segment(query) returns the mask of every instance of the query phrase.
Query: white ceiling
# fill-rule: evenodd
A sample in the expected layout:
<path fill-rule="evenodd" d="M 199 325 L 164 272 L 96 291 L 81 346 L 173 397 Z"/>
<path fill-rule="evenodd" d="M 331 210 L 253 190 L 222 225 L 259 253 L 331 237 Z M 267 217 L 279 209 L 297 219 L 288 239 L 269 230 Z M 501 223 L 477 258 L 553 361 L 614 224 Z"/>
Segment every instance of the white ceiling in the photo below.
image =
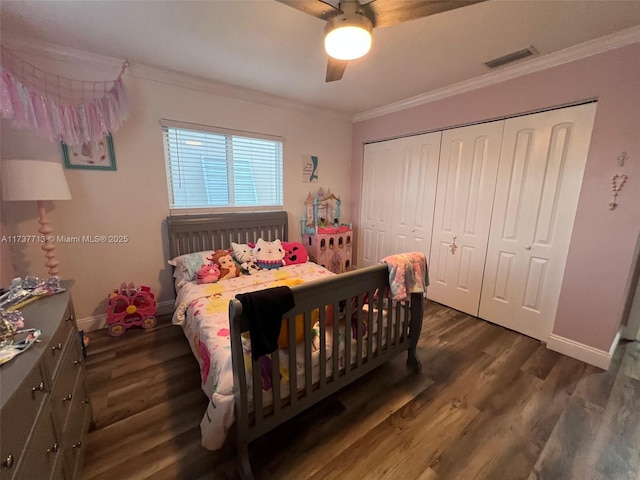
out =
<path fill-rule="evenodd" d="M 372 50 L 368 55 L 350 63 L 341 82 L 325 83 L 326 55 L 323 50 L 323 30 L 325 22 L 273 0 L 193 1 L 106 1 L 21 1 L 3 0 L 0 4 L 1 32 L 158 67 L 276 95 L 310 105 L 318 106 L 353 115 L 487 74 L 483 62 L 532 45 L 542 56 L 640 24 L 640 0 L 492 0 L 392 26 L 374 29 Z"/>

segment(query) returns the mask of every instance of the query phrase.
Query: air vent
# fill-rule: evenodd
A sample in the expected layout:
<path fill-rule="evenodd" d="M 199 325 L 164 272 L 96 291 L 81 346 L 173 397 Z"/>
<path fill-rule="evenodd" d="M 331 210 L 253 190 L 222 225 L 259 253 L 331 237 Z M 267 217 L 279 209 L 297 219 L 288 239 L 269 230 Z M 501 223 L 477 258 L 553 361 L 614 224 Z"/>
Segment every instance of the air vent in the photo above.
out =
<path fill-rule="evenodd" d="M 524 49 L 510 53 L 501 57 L 488 61 L 483 64 L 490 69 L 496 68 L 515 61 L 537 54 L 537 50 L 532 45 Z"/>

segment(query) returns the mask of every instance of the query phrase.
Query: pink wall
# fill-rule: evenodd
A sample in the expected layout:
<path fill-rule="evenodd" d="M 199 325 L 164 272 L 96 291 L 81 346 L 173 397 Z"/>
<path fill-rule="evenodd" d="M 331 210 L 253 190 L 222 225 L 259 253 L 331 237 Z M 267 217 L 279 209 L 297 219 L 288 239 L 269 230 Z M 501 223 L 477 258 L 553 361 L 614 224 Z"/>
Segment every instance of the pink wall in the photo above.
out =
<path fill-rule="evenodd" d="M 592 99 L 598 100 L 595 122 L 554 328 L 555 334 L 604 351 L 609 351 L 620 324 L 626 296 L 627 281 L 631 270 L 635 246 L 640 234 L 640 42 L 635 44 L 486 87 L 355 124 L 353 133 L 352 200 L 351 212 L 359 212 L 363 151 L 362 144 L 369 141 L 435 130 Z M 630 178 L 618 198 L 619 207 L 614 211 L 609 211 L 611 175 L 624 172 Z M 624 167 L 619 168 L 616 159 L 623 150 L 630 156 Z"/>

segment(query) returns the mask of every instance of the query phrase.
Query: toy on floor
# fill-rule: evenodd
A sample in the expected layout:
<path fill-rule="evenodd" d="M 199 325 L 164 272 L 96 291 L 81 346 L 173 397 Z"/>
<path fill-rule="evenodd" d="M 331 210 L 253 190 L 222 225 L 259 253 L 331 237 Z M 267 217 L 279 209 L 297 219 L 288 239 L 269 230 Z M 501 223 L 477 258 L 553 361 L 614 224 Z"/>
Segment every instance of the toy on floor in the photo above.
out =
<path fill-rule="evenodd" d="M 122 283 L 119 288 L 114 290 L 109 296 L 109 303 L 106 311 L 107 317 L 108 333 L 112 336 L 120 336 L 129 328 L 133 326 L 140 326 L 146 330 L 153 328 L 157 324 L 156 313 L 156 302 L 153 294 L 148 286 L 141 286 L 137 288 L 131 283 L 128 285 Z"/>

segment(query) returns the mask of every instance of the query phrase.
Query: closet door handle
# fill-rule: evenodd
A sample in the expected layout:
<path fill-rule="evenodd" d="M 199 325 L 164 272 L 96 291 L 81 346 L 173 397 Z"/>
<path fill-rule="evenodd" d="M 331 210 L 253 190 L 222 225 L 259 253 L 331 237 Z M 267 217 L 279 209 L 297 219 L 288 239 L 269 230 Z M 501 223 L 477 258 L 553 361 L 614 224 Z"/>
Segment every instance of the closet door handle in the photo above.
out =
<path fill-rule="evenodd" d="M 525 250 L 531 250 L 531 245 L 527 245 L 523 248 L 525 248 Z"/>
<path fill-rule="evenodd" d="M 458 247 L 456 243 L 457 238 L 458 237 L 454 235 L 452 241 L 452 242 L 449 246 L 452 256 L 453 254 L 454 256 Z"/>

